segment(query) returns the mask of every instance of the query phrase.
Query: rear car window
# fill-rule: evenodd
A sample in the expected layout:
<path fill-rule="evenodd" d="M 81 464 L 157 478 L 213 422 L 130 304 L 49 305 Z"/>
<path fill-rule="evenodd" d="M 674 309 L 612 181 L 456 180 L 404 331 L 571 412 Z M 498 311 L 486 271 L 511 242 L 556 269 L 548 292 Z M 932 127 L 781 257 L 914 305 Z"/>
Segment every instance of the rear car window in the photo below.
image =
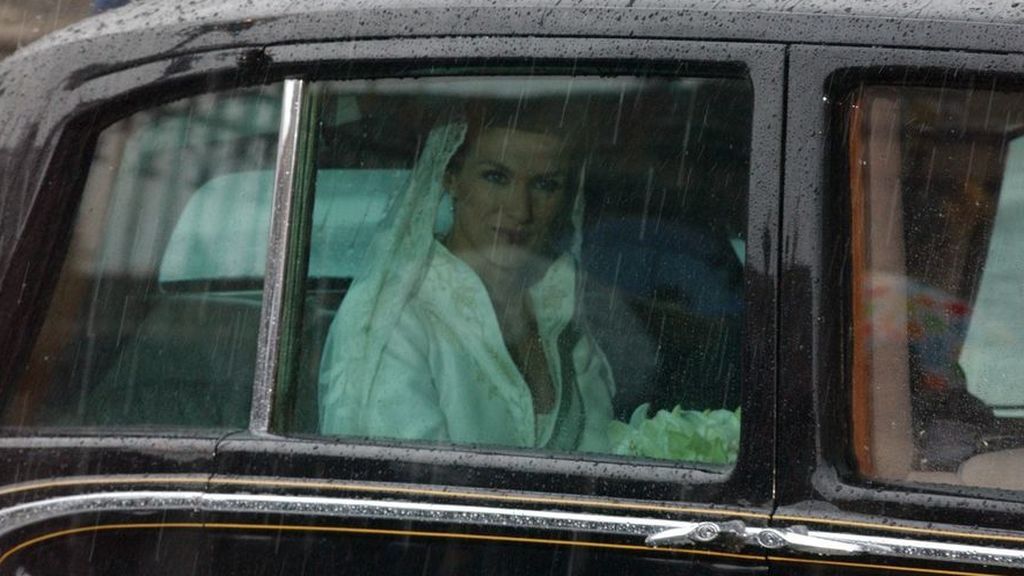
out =
<path fill-rule="evenodd" d="M 719 472 L 735 463 L 740 435 L 746 229 L 753 93 L 744 71 L 696 76 L 507 75 L 492 74 L 309 83 L 313 100 L 312 145 L 298 148 L 301 163 L 315 167 L 308 213 L 298 210 L 290 224 L 306 234 L 295 253 L 271 255 L 302 262 L 302 287 L 288 306 L 272 420 L 276 432 L 374 442 L 497 447 L 685 461 Z M 271 233 L 282 91 L 276 86 L 197 96 L 138 113 L 101 131 L 65 259 L 36 344 L 2 408 L 3 425 L 13 429 L 245 428 L 249 422 Z"/>
<path fill-rule="evenodd" d="M 261 301 L 271 189 L 263 174 L 273 168 L 280 111 L 279 89 L 271 87 L 201 95 L 140 112 L 111 125 L 99 134 L 62 269 L 34 347 L 2 410 L 2 423 L 9 427 L 183 426 L 205 428 L 244 427 L 248 420 Z"/>
<path fill-rule="evenodd" d="M 971 87 L 862 86 L 848 97 L 848 141 L 853 277 L 853 385 L 851 397 L 854 451 L 861 472 L 870 477 L 1023 490 L 1024 390 L 1018 385 L 1024 366 L 1019 351 L 1024 343 L 1024 263 L 1018 255 L 1024 229 L 1024 95 L 1018 88 L 987 80 Z"/>
<path fill-rule="evenodd" d="M 735 460 L 739 436 L 744 254 L 753 90 L 745 77 L 534 76 L 445 77 L 324 83 L 314 87 L 319 111 L 315 193 L 300 348 L 277 404 L 283 431 L 374 440 L 596 452 L 727 466 Z M 341 214 L 358 232 L 331 223 Z"/>

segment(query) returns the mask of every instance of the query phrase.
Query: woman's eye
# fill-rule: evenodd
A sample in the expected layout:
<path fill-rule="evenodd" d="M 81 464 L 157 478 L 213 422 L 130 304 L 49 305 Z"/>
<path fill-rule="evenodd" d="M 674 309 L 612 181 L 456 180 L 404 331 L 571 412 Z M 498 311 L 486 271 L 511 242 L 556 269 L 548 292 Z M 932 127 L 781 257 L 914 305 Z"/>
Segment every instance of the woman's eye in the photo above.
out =
<path fill-rule="evenodd" d="M 553 178 L 542 178 L 534 181 L 533 186 L 536 190 L 547 193 L 554 193 L 560 190 L 563 185 L 561 180 Z"/>
<path fill-rule="evenodd" d="M 496 184 L 501 185 L 506 184 L 509 180 L 507 175 L 500 171 L 494 170 L 490 170 L 483 172 L 482 177 L 484 180 L 492 184 Z"/>

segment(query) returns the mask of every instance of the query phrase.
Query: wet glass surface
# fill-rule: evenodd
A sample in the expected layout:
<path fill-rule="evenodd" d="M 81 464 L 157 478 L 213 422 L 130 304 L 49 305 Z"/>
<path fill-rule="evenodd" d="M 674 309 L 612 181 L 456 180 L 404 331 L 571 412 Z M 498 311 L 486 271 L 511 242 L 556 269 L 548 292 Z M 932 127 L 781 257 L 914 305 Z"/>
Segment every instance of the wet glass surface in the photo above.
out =
<path fill-rule="evenodd" d="M 1019 354 L 1024 344 L 1024 263 L 1018 255 L 1024 227 L 1023 148 L 1019 137 L 1024 129 L 1024 94 L 987 81 L 976 88 L 863 87 L 852 99 L 850 146 L 854 283 L 854 440 L 863 473 L 884 478 L 906 478 L 934 482 L 1022 489 L 1020 466 L 1024 432 L 1020 418 L 1024 402 L 1018 380 L 1024 366 Z"/>
<path fill-rule="evenodd" d="M 260 169 L 274 164 L 280 108 L 279 88 L 270 87 L 199 96 L 141 112 L 106 128 L 99 137 L 62 271 L 53 293 L 40 334 L 16 385 L 5 396 L 1 422 L 8 428 L 38 427 L 185 426 L 197 428 L 244 427 L 248 421 L 272 188 L 257 176 Z"/>
<path fill-rule="evenodd" d="M 715 471 L 730 467 L 738 453 L 746 214 L 752 90 L 745 77 L 613 77 L 513 75 L 315 83 L 317 147 L 300 151 L 316 168 L 305 291 L 291 342 L 273 420 L 284 432 L 446 444 L 487 445 L 689 461 Z M 6 428 L 237 428 L 248 423 L 273 191 L 280 91 L 273 87 L 199 96 L 137 114 L 104 130 L 98 142 L 66 259 L 34 349 L 2 408 Z"/>
<path fill-rule="evenodd" d="M 320 367 L 301 362 L 289 393 L 293 432 L 437 442 L 603 452 L 722 465 L 733 462 L 738 444 L 743 274 L 752 92 L 744 78 L 679 78 L 519 76 L 426 78 L 415 80 L 337 82 L 319 86 L 320 128 L 302 347 L 322 351 Z"/>

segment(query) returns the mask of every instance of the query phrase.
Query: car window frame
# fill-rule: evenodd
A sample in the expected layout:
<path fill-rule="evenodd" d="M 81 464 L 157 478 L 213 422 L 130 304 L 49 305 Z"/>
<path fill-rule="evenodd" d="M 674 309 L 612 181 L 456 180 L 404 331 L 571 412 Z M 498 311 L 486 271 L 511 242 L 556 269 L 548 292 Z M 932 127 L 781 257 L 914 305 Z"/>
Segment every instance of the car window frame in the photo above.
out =
<path fill-rule="evenodd" d="M 262 448 L 287 452 L 298 460 L 299 454 L 332 454 L 341 462 L 378 453 L 390 461 L 400 460 L 392 468 L 406 468 L 409 462 L 504 469 L 507 474 L 537 476 L 524 484 L 504 482 L 503 486 L 518 485 L 528 489 L 551 483 L 541 477 L 553 475 L 573 479 L 572 484 L 594 486 L 594 479 L 604 477 L 599 495 L 647 494 L 646 498 L 680 499 L 680 482 L 699 500 L 723 501 L 723 493 L 733 502 L 765 502 L 769 499 L 773 460 L 764 446 L 765 430 L 773 430 L 774 405 L 775 247 L 779 180 L 778 173 L 781 127 L 777 114 L 781 113 L 782 91 L 777 79 L 782 71 L 783 46 L 706 42 L 647 40 L 532 38 L 528 41 L 511 43 L 502 38 L 449 38 L 316 43 L 267 48 L 268 59 L 287 68 L 309 66 L 299 77 L 310 82 L 365 77 L 360 70 L 384 70 L 407 62 L 416 65 L 453 63 L 468 66 L 490 63 L 530 66 L 548 62 L 566 65 L 582 60 L 604 65 L 628 75 L 630 62 L 642 69 L 656 62 L 672 62 L 682 71 L 681 60 L 701 62 L 700 69 L 708 70 L 716 62 L 739 62 L 746 67 L 755 94 L 748 206 L 748 241 L 745 280 L 747 309 L 744 327 L 743 428 L 739 463 L 729 475 L 709 473 L 670 462 L 602 462 L 596 459 L 493 449 L 483 452 L 455 447 L 419 447 L 390 442 L 368 442 L 341 438 L 287 438 L 276 435 L 268 419 L 251 426 Z M 237 435 L 221 446 L 224 454 L 254 441 Z M 465 476 L 453 475 L 445 483 L 479 487 L 480 483 Z M 253 393 L 271 405 L 276 392 L 264 389 Z M 404 475 L 391 470 L 381 480 L 402 480 Z M 579 475 L 580 461 L 592 461 L 586 476 Z M 265 442 L 266 433 L 276 438 L 273 444 Z M 302 286 L 301 282 L 290 280 L 285 285 Z M 573 60 L 565 60 L 567 50 L 575 55 Z M 275 214 L 275 218 L 288 218 L 288 214 Z"/>
<path fill-rule="evenodd" d="M 479 487 L 497 486 L 645 499 L 690 500 L 766 508 L 771 499 L 774 440 L 776 269 L 783 89 L 777 81 L 783 71 L 783 45 L 661 40 L 531 38 L 515 43 L 506 38 L 415 38 L 269 46 L 261 49 L 235 49 L 197 54 L 188 67 L 174 67 L 181 58 L 170 58 L 85 79 L 62 97 L 43 123 L 61 134 L 50 158 L 56 160 L 76 152 L 79 163 L 91 160 L 78 139 L 87 125 L 92 131 L 152 105 L 220 88 L 266 84 L 292 79 L 307 81 L 331 78 L 329 60 L 341 69 L 352 65 L 375 66 L 405 62 L 420 65 L 432 54 L 438 61 L 530 63 L 545 60 L 567 63 L 566 51 L 594 63 L 647 65 L 651 62 L 703 61 L 740 63 L 747 68 L 754 93 L 745 280 L 747 311 L 744 323 L 743 435 L 740 461 L 730 475 L 708 473 L 671 463 L 593 461 L 581 472 L 580 459 L 497 451 L 478 452 L 429 448 L 359 445 L 322 437 L 315 440 L 274 437 L 264 416 L 273 389 L 262 385 L 254 388 L 253 412 L 257 417 L 246 430 L 216 436 L 217 469 L 235 474 L 242 469 L 283 471 L 281 453 L 291 453 L 293 461 L 305 461 L 301 453 L 316 453 L 333 462 L 315 464 L 342 477 L 373 477 L 403 481 L 424 476 L 424 464 L 445 469 L 449 484 Z M 130 472 L 132 465 L 94 462 L 86 453 L 102 459 L 102 445 L 121 444 L 123 439 L 159 437 L 167 440 L 169 452 L 179 443 L 185 449 L 204 434 L 191 431 L 97 431 L 81 434 L 83 465 L 98 472 Z M 80 183 L 61 177 L 66 165 L 49 164 L 43 200 L 28 219 L 37 222 L 55 208 L 71 220 L 81 191 Z M 26 241 L 14 253 L 13 261 L 25 267 L 31 255 L 49 257 L 57 264 L 33 269 L 28 284 L 34 288 L 36 303 L 45 300 L 58 272 L 64 251 Z M 247 454 L 262 453 L 267 456 L 246 464 L 228 455 L 232 447 Z M 31 326 L 36 306 L 18 310 L 21 326 Z M 22 443 L 24 434 L 0 438 L 0 449 Z M 262 373 L 274 374 L 278 355 L 270 352 Z M 388 470 L 382 470 L 381 460 L 401 460 Z M 272 315 L 264 317 L 265 325 L 280 325 Z M 64 444 L 69 435 L 54 435 L 55 444 Z M 308 477 L 305 464 L 291 474 Z M 280 275 L 274 284 L 279 291 L 287 281 Z M 45 465 L 37 473 L 45 476 Z"/>
<path fill-rule="evenodd" d="M 968 525 L 983 538 L 979 527 L 1003 530 L 1018 530 L 1024 513 L 1024 494 L 975 487 L 875 480 L 858 476 L 854 461 L 851 438 L 849 389 L 851 384 L 852 328 L 850 317 L 851 281 L 849 203 L 843 127 L 846 119 L 837 108 L 839 98 L 859 81 L 928 84 L 926 74 L 938 79 L 952 71 L 964 78 L 998 75 L 1024 79 L 1024 55 L 975 53 L 913 49 L 821 46 L 795 46 L 791 49 L 784 186 L 781 281 L 780 305 L 789 312 L 781 317 L 780 378 L 786 384 L 779 389 L 779 432 L 786 430 L 787 457 L 779 459 L 778 475 L 779 521 L 829 524 L 837 514 L 865 518 L 861 524 L 891 531 L 929 523 Z M 889 529 L 869 519 L 890 518 Z M 824 514 L 814 508 L 827 505 L 838 512 Z"/>

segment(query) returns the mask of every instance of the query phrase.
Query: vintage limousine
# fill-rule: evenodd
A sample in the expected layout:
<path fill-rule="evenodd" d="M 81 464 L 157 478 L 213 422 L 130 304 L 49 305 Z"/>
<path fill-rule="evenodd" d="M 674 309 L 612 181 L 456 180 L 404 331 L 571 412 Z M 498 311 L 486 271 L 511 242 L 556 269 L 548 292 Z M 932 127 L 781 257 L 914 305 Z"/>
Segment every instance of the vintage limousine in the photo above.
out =
<path fill-rule="evenodd" d="M 0 63 L 0 574 L 578 574 L 1011 575 L 1024 569 L 1024 47 L 1024 8 L 1017 3 L 821 0 L 409 1 L 234 0 L 212 3 L 152 0 L 111 11 L 44 38 Z"/>

